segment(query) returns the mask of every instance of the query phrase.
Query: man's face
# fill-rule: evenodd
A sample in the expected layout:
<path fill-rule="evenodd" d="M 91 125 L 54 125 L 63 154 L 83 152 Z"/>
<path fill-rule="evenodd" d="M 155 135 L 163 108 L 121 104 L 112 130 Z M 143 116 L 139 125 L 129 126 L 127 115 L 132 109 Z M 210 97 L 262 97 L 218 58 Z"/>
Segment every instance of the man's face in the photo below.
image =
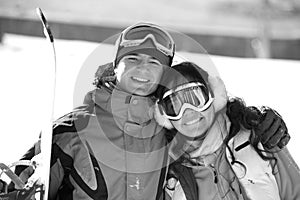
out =
<path fill-rule="evenodd" d="M 144 54 L 130 54 L 123 57 L 119 62 L 115 70 L 117 77 L 118 83 L 118 87 L 129 93 L 130 93 L 142 96 L 146 96 L 154 92 L 157 88 L 159 82 L 163 73 L 163 66 L 158 60 L 151 56 Z"/>

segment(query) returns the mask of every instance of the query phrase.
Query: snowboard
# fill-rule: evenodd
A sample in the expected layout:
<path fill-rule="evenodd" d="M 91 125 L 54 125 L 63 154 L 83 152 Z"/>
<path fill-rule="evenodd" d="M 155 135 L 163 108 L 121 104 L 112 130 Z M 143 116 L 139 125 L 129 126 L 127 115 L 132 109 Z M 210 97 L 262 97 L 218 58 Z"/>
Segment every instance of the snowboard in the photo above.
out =
<path fill-rule="evenodd" d="M 44 14 L 40 8 L 37 8 L 36 10 L 40 20 L 42 23 L 44 31 L 44 34 L 49 42 L 49 46 L 50 50 L 53 54 L 53 57 L 49 58 L 46 62 L 51 64 L 51 72 L 53 73 L 48 76 L 49 80 L 53 86 L 52 97 L 48 102 L 45 102 L 45 106 L 44 115 L 40 140 L 40 153 L 32 158 L 32 160 L 20 160 L 15 162 L 11 164 L 0 163 L 0 200 L 47 200 L 49 188 L 50 164 L 51 155 L 52 137 L 53 118 L 55 97 L 56 77 L 56 56 L 54 44 L 54 39 L 46 18 Z M 13 168 L 18 166 L 32 167 L 34 170 L 33 174 L 24 182 L 13 170 Z M 11 181 L 14 185 L 13 189 L 9 188 L 7 183 L 1 178 L 4 173 Z"/>

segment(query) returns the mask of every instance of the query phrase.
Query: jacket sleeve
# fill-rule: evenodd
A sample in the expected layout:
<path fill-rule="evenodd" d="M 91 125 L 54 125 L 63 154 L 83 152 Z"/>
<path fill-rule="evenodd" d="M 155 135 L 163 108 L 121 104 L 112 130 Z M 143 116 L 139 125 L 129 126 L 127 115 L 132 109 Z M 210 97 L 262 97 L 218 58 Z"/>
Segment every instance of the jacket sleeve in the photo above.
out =
<path fill-rule="evenodd" d="M 277 164 L 276 168 L 279 169 L 275 171 L 275 175 L 278 185 L 281 199 L 284 200 L 296 200 L 300 199 L 300 173 L 299 168 L 294 160 L 290 154 L 287 148 L 284 148 L 283 150 L 277 153 Z"/>
<path fill-rule="evenodd" d="M 58 159 L 54 159 L 56 160 L 51 160 L 50 178 L 49 187 L 49 199 L 55 199 L 56 195 L 64 177 L 64 171 L 62 166 Z M 20 160 L 30 160 L 35 156 L 41 153 L 40 144 L 40 140 L 34 144 L 32 148 L 31 148 L 24 154 Z M 15 173 L 19 176 L 25 177 L 24 173 L 28 173 L 26 169 L 29 167 L 25 166 L 17 166 L 15 169 Z M 13 182 L 11 182 L 8 187 L 9 192 L 11 192 L 15 190 L 15 188 Z M 27 178 L 31 176 L 31 174 L 27 174 Z"/>
<path fill-rule="evenodd" d="M 58 191 L 60 187 L 62 184 L 64 176 L 64 171 L 62 166 L 59 160 L 59 159 L 52 160 L 51 158 L 50 178 L 49 179 L 49 191 L 48 198 L 49 200 L 53 200 L 57 198 Z"/>
<path fill-rule="evenodd" d="M 22 156 L 23 157 L 19 160 L 31 160 L 33 157 L 41 152 L 40 146 L 41 142 L 40 139 Z M 29 167 L 26 166 L 20 165 L 17 166 L 16 166 L 14 171 L 16 175 L 20 176 L 22 173 L 23 171 L 23 175 L 21 176 L 26 177 L 32 175 L 27 173 L 31 170 L 25 170 Z M 8 191 L 10 192 L 14 190 L 15 190 L 15 186 L 13 182 L 10 182 L 9 186 L 8 184 Z M 26 174 L 26 175 L 24 174 L 25 172 Z"/>

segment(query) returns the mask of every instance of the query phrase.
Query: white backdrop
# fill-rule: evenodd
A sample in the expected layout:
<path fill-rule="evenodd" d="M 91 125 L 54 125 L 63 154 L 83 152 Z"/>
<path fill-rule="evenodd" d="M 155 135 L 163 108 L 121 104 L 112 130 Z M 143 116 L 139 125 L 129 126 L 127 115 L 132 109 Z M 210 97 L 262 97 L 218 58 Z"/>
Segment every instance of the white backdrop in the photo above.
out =
<path fill-rule="evenodd" d="M 44 117 L 43 113 L 49 105 L 45 104 L 46 100 L 52 98 L 51 87 L 52 78 L 50 73 L 52 68 L 52 56 L 49 45 L 45 40 L 46 39 L 30 37 L 11 35 L 5 35 L 3 42 L 0 46 L 0 83 L 1 99 L 0 97 L 1 111 L 0 120 L 1 126 L 0 139 L 1 143 L 0 148 L 0 162 L 9 163 L 16 161 L 30 148 L 37 139 L 43 123 Z M 298 119 L 300 96 L 297 88 L 300 84 L 300 61 L 234 58 L 230 57 L 211 56 L 211 57 L 227 87 L 227 90 L 232 94 L 244 98 L 248 105 L 255 105 L 257 106 L 266 105 L 276 109 L 283 117 L 289 129 L 289 132 L 292 138 L 288 146 L 297 163 L 300 163 L 300 155 L 297 151 L 297 142 L 300 142 L 300 129 L 297 123 Z M 97 66 L 92 67 L 88 69 L 82 69 L 81 67 L 85 60 L 99 44 L 79 41 L 74 41 L 56 40 L 57 62 L 58 60 L 57 82 L 56 99 L 54 117 L 56 118 L 72 110 L 73 107 L 79 105 L 83 99 L 84 93 L 93 88 L 92 84 L 93 76 Z M 99 64 L 107 62 L 111 59 L 112 46 L 104 46 L 103 56 L 99 57 Z M 80 85 L 80 90 L 76 92 L 76 97 L 73 102 L 74 85 Z M 79 72 L 86 75 L 85 79 L 76 81 Z M 197 55 L 189 54 L 190 59 L 194 61 L 198 59 Z"/>

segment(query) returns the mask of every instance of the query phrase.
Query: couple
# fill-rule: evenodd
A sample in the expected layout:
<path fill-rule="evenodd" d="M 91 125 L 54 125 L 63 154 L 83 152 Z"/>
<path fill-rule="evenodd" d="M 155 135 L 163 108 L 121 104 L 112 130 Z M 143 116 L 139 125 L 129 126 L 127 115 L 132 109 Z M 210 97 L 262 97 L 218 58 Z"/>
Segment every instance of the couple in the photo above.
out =
<path fill-rule="evenodd" d="M 294 191 L 295 184 L 290 184 L 298 174 L 292 174 L 295 170 L 291 160 L 286 161 L 286 149 L 282 150 L 277 153 L 271 153 L 276 149 L 283 148 L 290 139 L 284 123 L 274 110 L 268 109 L 262 112 L 255 108 L 245 107 L 241 101 L 228 99 L 222 80 L 210 76 L 200 68 L 191 63 L 182 63 L 171 68 L 175 50 L 175 44 L 170 34 L 160 27 L 150 23 L 141 23 L 127 28 L 120 35 L 116 43 L 117 50 L 114 62 L 98 68 L 95 81 L 96 89 L 88 93 L 83 101 L 85 105 L 62 117 L 54 125 L 51 164 L 49 199 L 200 199 L 246 199 L 258 196 L 262 198 L 264 194 L 275 191 L 275 197 L 296 199 L 299 191 Z M 31 159 L 39 150 L 37 144 L 22 159 Z M 246 185 L 249 176 L 254 183 L 250 191 Z M 21 175 L 25 172 L 24 168 L 16 168 L 16 173 Z M 261 168 L 252 176 L 252 172 L 256 172 L 257 168 L 251 169 L 252 164 Z M 291 166 L 288 171 L 285 166 Z M 263 185 L 260 181 L 267 181 Z"/>

